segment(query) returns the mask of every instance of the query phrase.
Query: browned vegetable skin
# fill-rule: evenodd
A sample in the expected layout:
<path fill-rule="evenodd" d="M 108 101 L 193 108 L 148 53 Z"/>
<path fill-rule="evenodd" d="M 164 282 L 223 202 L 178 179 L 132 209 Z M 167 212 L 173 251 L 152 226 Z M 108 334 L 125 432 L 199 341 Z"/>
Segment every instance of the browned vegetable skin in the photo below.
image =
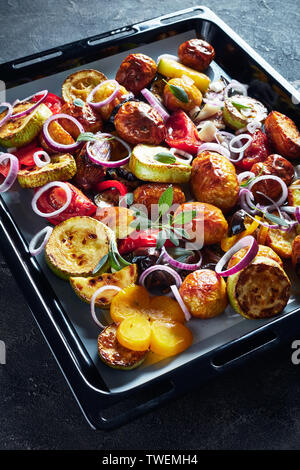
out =
<path fill-rule="evenodd" d="M 134 197 L 134 204 L 141 204 L 146 206 L 149 216 L 151 213 L 151 205 L 157 205 L 160 197 L 169 186 L 172 186 L 173 190 L 173 204 L 181 204 L 185 202 L 185 195 L 181 188 L 179 184 L 158 183 L 147 183 L 141 185 L 133 191 Z"/>
<path fill-rule="evenodd" d="M 294 159 L 300 158 L 300 133 L 294 122 L 288 117 L 281 113 L 277 111 L 272 111 L 267 117 L 265 123 L 265 130 L 268 137 L 271 143 L 277 152 L 281 155 L 285 157 L 293 160 Z"/>
<path fill-rule="evenodd" d="M 116 75 L 116 80 L 128 90 L 136 94 L 137 94 L 151 82 L 155 76 L 157 69 L 155 61 L 147 55 L 139 53 L 130 54 L 124 59 L 119 68 Z"/>
<path fill-rule="evenodd" d="M 292 263 L 297 275 L 300 277 L 300 235 L 297 235 L 294 240 L 293 242 L 292 249 Z"/>
<path fill-rule="evenodd" d="M 90 160 L 86 154 L 86 144 L 85 144 L 75 158 L 76 162 L 77 170 L 76 174 L 74 178 L 74 184 L 83 190 L 89 190 L 97 183 L 104 179 L 105 175 L 105 168 L 99 165 L 95 164 Z"/>
<path fill-rule="evenodd" d="M 180 60 L 183 64 L 201 72 L 208 68 L 208 67 L 215 56 L 215 51 L 212 45 L 205 41 L 201 39 L 192 39 L 182 43 L 179 47 L 178 52 L 178 56 Z"/>

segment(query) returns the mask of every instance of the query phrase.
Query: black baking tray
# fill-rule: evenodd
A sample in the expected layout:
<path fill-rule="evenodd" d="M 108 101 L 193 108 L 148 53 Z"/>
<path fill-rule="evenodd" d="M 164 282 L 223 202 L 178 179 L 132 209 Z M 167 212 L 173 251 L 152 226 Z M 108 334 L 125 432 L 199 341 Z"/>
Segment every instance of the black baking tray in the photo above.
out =
<path fill-rule="evenodd" d="M 32 194 L 27 190 L 21 190 L 17 186 L 0 197 L 0 243 L 1 249 L 29 305 L 33 315 L 68 383 L 84 415 L 94 429 L 111 429 L 117 427 L 195 386 L 201 381 L 216 376 L 234 366 L 245 363 L 249 358 L 292 338 L 300 331 L 300 286 L 293 273 L 289 271 L 294 287 L 291 299 L 283 313 L 273 319 L 258 321 L 244 319 L 228 308 L 225 314 L 212 320 L 192 320 L 190 324 L 194 334 L 195 341 L 191 348 L 175 358 L 157 362 L 153 361 L 133 371 L 115 371 L 102 364 L 97 356 L 96 338 L 98 333 L 88 314 L 88 306 L 79 301 L 65 282 L 56 278 L 46 267 L 42 256 L 33 259 L 28 252 L 28 241 L 45 223 L 28 211 Z M 97 68 L 112 78 L 122 59 L 130 52 L 139 50 L 155 58 L 162 53 L 175 53 L 179 44 L 185 40 L 197 36 L 213 44 L 216 51 L 216 59 L 207 72 L 213 80 L 221 75 L 234 78 L 249 85 L 249 94 L 261 100 L 270 109 L 276 109 L 290 116 L 300 125 L 300 112 L 296 90 L 207 7 L 198 6 L 105 33 L 0 65 L 0 79 L 6 83 L 8 101 L 46 88 L 55 93 L 59 93 L 58 86 L 71 71 L 82 68 Z"/>

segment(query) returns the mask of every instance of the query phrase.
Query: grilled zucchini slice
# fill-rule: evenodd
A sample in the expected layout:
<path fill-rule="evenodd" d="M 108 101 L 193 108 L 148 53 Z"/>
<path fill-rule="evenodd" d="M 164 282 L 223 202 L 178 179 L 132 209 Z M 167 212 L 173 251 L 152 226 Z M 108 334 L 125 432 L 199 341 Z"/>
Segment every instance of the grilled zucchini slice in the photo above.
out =
<path fill-rule="evenodd" d="M 121 345 L 118 341 L 116 336 L 117 328 L 117 324 L 113 323 L 105 328 L 98 337 L 98 352 L 101 359 L 105 364 L 115 369 L 130 370 L 135 368 L 142 364 L 146 357 L 149 351 L 134 351 L 126 348 Z"/>
<path fill-rule="evenodd" d="M 235 95 L 231 97 L 226 99 L 224 103 L 223 113 L 223 117 L 225 124 L 235 130 L 240 129 L 246 126 L 249 121 L 255 119 L 255 121 L 264 122 L 267 116 L 268 112 L 264 105 L 256 99 L 247 96 L 239 95 Z"/>
<path fill-rule="evenodd" d="M 109 229 L 102 223 L 88 216 L 76 216 L 63 221 L 54 228 L 46 245 L 45 250 L 46 261 L 51 270 L 57 275 L 65 280 L 75 276 L 91 276 L 100 259 L 108 253 L 111 233 Z"/>
<path fill-rule="evenodd" d="M 129 164 L 130 171 L 138 178 L 145 181 L 169 183 L 185 183 L 189 181 L 191 174 L 191 165 L 181 164 L 178 160 L 174 163 L 169 164 L 161 163 L 154 158 L 156 154 L 169 152 L 166 148 L 161 146 L 155 146 L 140 144 L 133 148 Z"/>
<path fill-rule="evenodd" d="M 92 69 L 85 69 L 76 72 L 68 76 L 64 82 L 62 86 L 62 95 L 63 99 L 67 102 L 73 102 L 74 99 L 78 98 L 85 101 L 92 90 L 100 83 L 108 78 L 102 73 L 96 70 Z"/>
<path fill-rule="evenodd" d="M 228 277 L 227 282 L 227 290 L 230 303 L 236 312 L 247 318 L 252 319 L 268 318 L 279 314 L 285 307 L 289 299 L 290 295 L 291 284 L 288 277 L 285 272 L 277 262 L 269 258 L 257 256 L 254 261 L 241 271 Z"/>
<path fill-rule="evenodd" d="M 104 273 L 97 276 L 89 277 L 70 277 L 70 283 L 76 294 L 85 302 L 90 303 L 93 295 L 100 287 L 108 285 L 118 286 L 122 289 L 136 282 L 138 274 L 136 264 L 132 264 L 114 273 Z M 101 308 L 109 308 L 112 298 L 118 293 L 114 290 L 108 290 L 103 292 L 101 296 L 96 300 L 95 305 Z"/>
<path fill-rule="evenodd" d="M 19 148 L 31 142 L 40 132 L 44 123 L 52 114 L 50 110 L 46 105 L 42 103 L 29 114 L 17 119 L 9 119 L 0 129 L 0 145 L 6 148 L 15 147 Z M 27 102 L 21 103 L 14 106 L 14 112 L 15 114 L 29 109 L 32 105 L 32 103 Z M 5 112 L 0 114 L 0 121 L 3 116 Z"/>
<path fill-rule="evenodd" d="M 25 169 L 18 171 L 18 181 L 20 185 L 24 188 L 33 188 L 42 186 L 49 182 L 54 181 L 66 181 L 71 179 L 76 173 L 76 164 L 75 160 L 73 156 L 69 154 L 58 154 L 51 157 L 51 163 L 42 167 L 36 167 L 30 170 Z"/>

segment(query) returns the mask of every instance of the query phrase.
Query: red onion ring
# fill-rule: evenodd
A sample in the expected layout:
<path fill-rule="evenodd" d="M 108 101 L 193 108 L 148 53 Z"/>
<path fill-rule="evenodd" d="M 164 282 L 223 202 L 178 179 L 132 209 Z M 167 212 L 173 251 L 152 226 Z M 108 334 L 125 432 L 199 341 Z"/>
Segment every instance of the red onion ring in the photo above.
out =
<path fill-rule="evenodd" d="M 253 120 L 249 122 L 246 127 L 249 133 L 252 134 L 258 129 L 260 129 L 262 126 L 261 122 Z"/>
<path fill-rule="evenodd" d="M 186 321 L 188 321 L 191 319 L 191 315 L 183 301 L 182 297 L 181 297 L 177 287 L 176 285 L 171 285 L 173 286 L 170 286 L 172 292 L 174 296 L 181 308 L 184 314 Z"/>
<path fill-rule="evenodd" d="M 84 129 L 80 122 L 77 119 L 70 115 L 62 113 L 58 114 L 55 114 L 49 117 L 44 124 L 42 129 L 42 133 L 46 143 L 51 149 L 58 152 L 71 151 L 77 149 L 81 144 L 81 142 L 74 142 L 74 144 L 69 144 L 67 145 L 58 143 L 50 136 L 48 128 L 50 123 L 59 119 L 67 119 L 71 121 L 76 125 L 80 132 L 80 133 L 84 133 Z"/>
<path fill-rule="evenodd" d="M 250 145 L 253 140 L 252 136 L 251 136 L 248 134 L 241 134 L 237 136 L 234 136 L 229 143 L 229 148 L 232 153 L 240 153 L 245 151 Z M 240 143 L 242 146 L 238 148 L 233 146 L 234 143 Z M 243 146 L 242 144 L 242 140 L 244 139 L 248 140 L 247 141 Z"/>
<path fill-rule="evenodd" d="M 43 250 L 46 245 L 53 230 L 54 229 L 50 226 L 46 226 L 35 235 L 30 242 L 29 247 L 29 251 L 32 256 L 37 256 Z M 41 244 L 38 248 L 35 248 L 36 243 L 39 238 L 45 234 L 44 238 Z"/>
<path fill-rule="evenodd" d="M 227 158 L 230 159 L 230 154 L 229 150 L 224 147 L 223 145 L 215 143 L 203 143 L 205 144 L 201 144 L 198 148 L 198 154 L 204 151 L 214 151 L 221 154 L 222 155 Z"/>
<path fill-rule="evenodd" d="M 242 183 L 245 178 L 249 179 L 255 177 L 255 174 L 253 172 L 249 171 L 245 171 L 241 173 L 237 176 L 239 184 L 243 184 Z"/>
<path fill-rule="evenodd" d="M 180 149 L 174 148 L 170 148 L 170 152 L 174 154 L 172 155 L 176 156 L 176 154 L 178 154 L 184 157 L 185 157 L 184 160 L 186 164 L 190 164 L 193 159 L 193 155 L 189 154 L 189 153 L 184 151 Z M 180 158 L 179 160 L 181 160 Z"/>
<path fill-rule="evenodd" d="M 36 165 L 37 166 L 40 168 L 41 168 L 47 165 L 51 162 L 51 159 L 47 152 L 40 150 L 41 151 L 37 151 L 33 154 L 33 158 Z M 46 159 L 45 161 L 40 158 L 40 156 L 44 156 Z"/>
<path fill-rule="evenodd" d="M 164 107 L 154 95 L 151 91 L 146 88 L 145 88 L 141 90 L 141 93 L 148 102 L 160 115 L 164 121 L 165 122 L 169 119 L 170 115 Z"/>
<path fill-rule="evenodd" d="M 71 202 L 72 198 L 72 193 L 70 188 L 66 183 L 59 181 L 53 181 L 55 182 L 50 182 L 38 189 L 38 190 L 34 195 L 31 204 L 33 211 L 39 216 L 48 218 L 56 216 L 63 212 L 63 211 L 67 209 Z M 46 191 L 52 187 L 56 187 L 57 186 L 62 188 L 65 190 L 67 198 L 66 202 L 61 208 L 54 211 L 50 213 L 44 213 L 39 210 L 37 206 L 37 202 L 40 196 Z"/>
<path fill-rule="evenodd" d="M 291 206 L 284 206 L 280 209 L 288 213 L 294 214 L 296 218 L 298 223 L 300 224 L 300 206 L 295 206 L 297 207 Z"/>
<path fill-rule="evenodd" d="M 182 280 L 179 274 L 173 269 L 167 266 L 163 265 L 159 265 L 155 265 L 150 267 L 145 270 L 141 275 L 139 279 L 139 283 L 143 286 L 145 287 L 144 282 L 147 276 L 151 273 L 157 270 L 165 271 L 173 276 L 177 286 L 178 287 L 182 284 Z"/>
<path fill-rule="evenodd" d="M 0 123 L 0 127 L 8 120 L 9 120 L 13 112 L 13 106 L 9 103 L 5 102 L 1 102 L 3 103 L 0 103 L 0 107 L 8 107 L 6 115 L 1 119 Z"/>
<path fill-rule="evenodd" d="M 122 290 L 121 288 L 116 286 L 110 285 L 106 285 L 101 287 L 93 294 L 90 304 L 90 309 L 92 317 L 96 324 L 102 329 L 106 328 L 105 327 L 98 319 L 96 315 L 95 308 L 95 304 L 96 300 L 100 293 L 101 293 L 106 290 L 114 290 L 118 291 L 118 292 Z"/>
<path fill-rule="evenodd" d="M 120 89 L 120 84 L 115 80 L 105 80 L 97 85 L 90 93 L 87 98 L 86 101 L 93 109 L 97 110 L 104 106 L 108 105 L 116 96 Z M 94 95 L 98 90 L 100 88 L 105 84 L 109 84 L 107 83 L 113 84 L 115 85 L 115 89 L 109 97 L 102 101 L 98 102 L 96 102 L 92 101 Z"/>
<path fill-rule="evenodd" d="M 219 260 L 215 268 L 216 273 L 224 277 L 231 276 L 229 275 L 235 274 L 243 269 L 250 264 L 257 254 L 258 252 L 258 244 L 254 237 L 249 235 L 239 240 L 236 244 L 234 244 L 232 248 L 225 253 L 223 257 Z M 243 248 L 247 247 L 249 246 L 248 250 L 244 257 L 236 265 L 229 269 L 222 271 L 222 269 L 225 265 L 236 252 Z"/>
<path fill-rule="evenodd" d="M 131 149 L 130 147 L 125 141 L 118 137 L 108 133 L 100 133 L 96 136 L 105 138 L 108 137 L 113 138 L 118 141 L 125 147 L 128 152 L 127 156 L 121 160 L 115 161 L 100 160 L 95 157 L 92 153 L 91 150 L 91 146 L 95 143 L 91 141 L 89 141 L 86 147 L 86 151 L 87 155 L 93 163 L 109 168 L 114 168 L 122 166 L 126 164 L 130 159 L 131 153 Z M 109 159 L 109 155 L 108 153 L 108 157 Z"/>
<path fill-rule="evenodd" d="M 11 119 L 17 119 L 29 114 L 41 104 L 46 98 L 48 94 L 48 90 L 43 90 L 30 96 L 20 101 L 18 99 L 14 101 L 13 106 L 20 104 L 24 102 L 29 101 L 33 98 L 38 95 L 43 94 L 43 96 L 28 109 L 24 111 L 20 112 L 16 114 L 12 114 Z"/>
<path fill-rule="evenodd" d="M 180 262 L 170 256 L 167 252 L 164 246 L 162 248 L 162 257 L 161 259 L 165 258 L 166 261 L 171 265 L 176 268 L 183 270 L 189 270 L 194 271 L 200 268 L 202 263 L 202 257 L 201 253 L 199 253 L 200 257 L 199 261 L 196 263 L 191 264 L 185 263 Z"/>
<path fill-rule="evenodd" d="M 17 176 L 19 169 L 19 161 L 17 157 L 16 156 L 9 153 L 2 153 L 0 156 L 0 164 L 2 164 L 5 160 L 9 159 L 10 161 L 10 168 L 8 173 L 6 177 L 0 186 L 0 193 L 7 192 L 14 183 L 17 177 Z"/>
<path fill-rule="evenodd" d="M 266 180 L 267 179 L 271 179 L 277 181 L 281 186 L 282 190 L 282 194 L 279 200 L 276 202 L 278 206 L 281 206 L 286 200 L 288 196 L 288 190 L 287 186 L 283 180 L 279 177 L 274 175 L 263 175 L 256 178 L 249 184 L 248 189 L 251 190 L 254 185 L 260 181 Z"/>
<path fill-rule="evenodd" d="M 224 92 L 225 99 L 226 98 L 228 98 L 228 94 L 229 90 L 234 89 L 239 91 L 245 96 L 247 96 L 247 87 L 241 83 L 235 80 L 233 80 L 225 87 Z"/>

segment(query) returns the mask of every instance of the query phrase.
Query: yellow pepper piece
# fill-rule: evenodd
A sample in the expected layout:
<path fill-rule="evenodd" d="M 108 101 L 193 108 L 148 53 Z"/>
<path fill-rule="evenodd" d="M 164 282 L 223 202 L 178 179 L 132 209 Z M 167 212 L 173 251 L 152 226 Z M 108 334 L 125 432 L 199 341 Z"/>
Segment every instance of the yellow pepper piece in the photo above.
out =
<path fill-rule="evenodd" d="M 252 223 L 242 232 L 236 235 L 229 237 L 228 236 L 224 237 L 221 241 L 221 247 L 224 252 L 226 252 L 238 241 L 245 236 L 253 234 L 258 227 L 259 226 L 259 222 L 261 219 L 261 217 L 256 217 L 256 220 L 252 220 Z"/>
<path fill-rule="evenodd" d="M 192 343 L 193 338 L 190 330 L 185 326 L 181 323 L 177 322 L 166 322 L 157 320 L 152 323 L 151 328 L 152 332 L 151 337 L 150 347 L 151 351 L 160 355 L 166 357 L 172 356 L 180 353 L 189 347 Z"/>
<path fill-rule="evenodd" d="M 117 330 L 117 339 L 121 345 L 129 349 L 136 351 L 145 351 L 149 349 L 151 336 L 151 328 L 150 321 L 142 315 L 132 315 L 121 322 Z"/>
<path fill-rule="evenodd" d="M 210 80 L 208 76 L 182 64 L 171 59 L 163 58 L 159 62 L 157 71 L 166 77 L 171 78 L 180 78 L 186 76 L 190 78 L 201 92 L 206 92 L 210 84 Z"/>

